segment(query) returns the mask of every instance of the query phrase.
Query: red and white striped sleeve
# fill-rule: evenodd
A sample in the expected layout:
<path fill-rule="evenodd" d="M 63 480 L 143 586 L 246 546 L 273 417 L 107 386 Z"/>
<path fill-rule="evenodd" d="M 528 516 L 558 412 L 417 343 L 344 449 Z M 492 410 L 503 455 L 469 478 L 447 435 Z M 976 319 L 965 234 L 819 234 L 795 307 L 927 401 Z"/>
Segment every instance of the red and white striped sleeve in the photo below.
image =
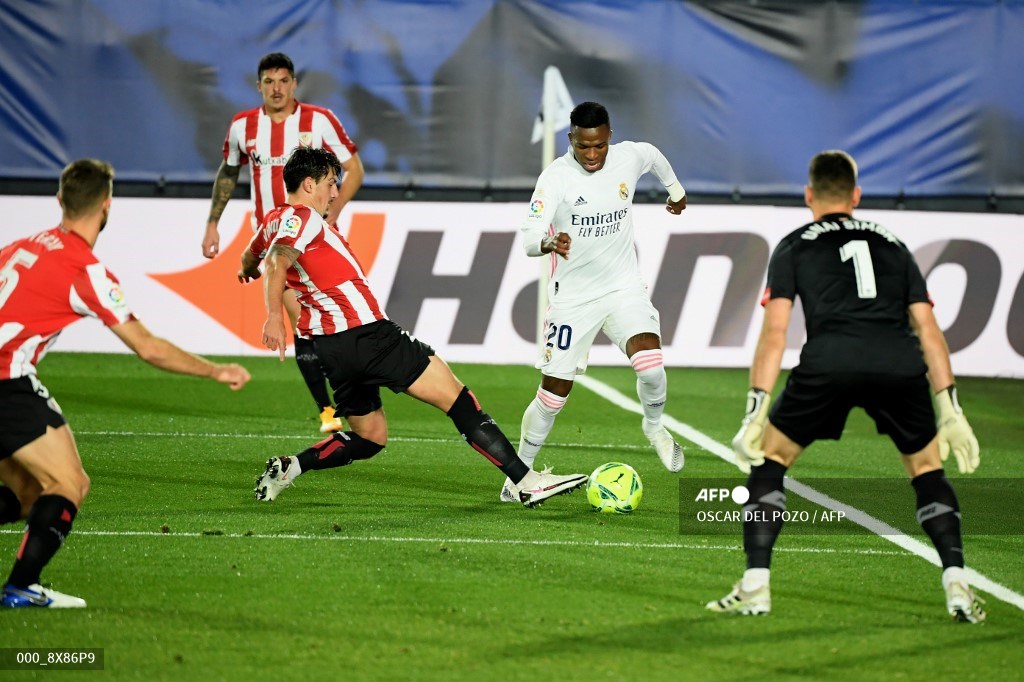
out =
<path fill-rule="evenodd" d="M 245 139 L 247 115 L 248 112 L 241 112 L 234 117 L 227 132 L 223 146 L 223 156 L 224 160 L 228 166 L 239 166 L 248 162 L 248 156 L 245 150 Z"/>
<path fill-rule="evenodd" d="M 308 207 L 301 205 L 290 206 L 279 212 L 276 217 L 278 221 L 277 230 L 270 240 L 268 247 L 278 244 L 295 248 L 301 253 L 309 243 L 321 230 L 322 218 Z"/>
<path fill-rule="evenodd" d="M 108 326 L 129 322 L 137 319 L 126 304 L 120 285 L 116 277 L 100 263 L 96 262 L 85 266 L 73 282 L 69 292 L 69 302 L 73 310 L 82 316 L 96 317 Z"/>
<path fill-rule="evenodd" d="M 271 241 L 268 237 L 269 228 L 267 223 L 270 218 L 265 218 L 263 223 L 255 232 L 249 243 L 247 249 L 251 255 L 261 260 L 265 257 Z"/>

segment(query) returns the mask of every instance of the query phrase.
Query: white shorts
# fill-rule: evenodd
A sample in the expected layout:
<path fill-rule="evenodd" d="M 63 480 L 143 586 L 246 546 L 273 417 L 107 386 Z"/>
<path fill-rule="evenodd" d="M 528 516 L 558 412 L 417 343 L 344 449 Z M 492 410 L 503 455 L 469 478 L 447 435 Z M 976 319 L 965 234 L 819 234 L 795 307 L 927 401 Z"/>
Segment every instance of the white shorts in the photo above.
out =
<path fill-rule="evenodd" d="M 614 344 L 625 354 L 627 340 L 641 333 L 652 333 L 661 336 L 659 315 L 644 289 L 614 292 L 599 300 L 583 304 L 572 304 L 560 306 L 556 302 L 549 307 L 545 325 L 546 330 L 545 348 L 535 367 L 545 375 L 561 379 L 572 380 L 577 374 L 585 373 L 590 349 L 599 331 L 603 331 Z"/>

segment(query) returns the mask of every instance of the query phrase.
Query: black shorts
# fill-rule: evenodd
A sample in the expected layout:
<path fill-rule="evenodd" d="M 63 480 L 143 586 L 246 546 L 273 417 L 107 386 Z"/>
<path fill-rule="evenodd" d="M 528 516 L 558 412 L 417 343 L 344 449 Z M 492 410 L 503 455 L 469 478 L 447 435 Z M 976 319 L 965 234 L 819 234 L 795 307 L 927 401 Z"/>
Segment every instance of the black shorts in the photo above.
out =
<path fill-rule="evenodd" d="M 313 337 L 314 345 L 334 394 L 337 413 L 344 417 L 366 415 L 382 407 L 379 388 L 383 386 L 396 393 L 404 391 L 426 370 L 434 351 L 430 346 L 412 337 L 391 320 L 381 320 L 335 334 Z"/>
<path fill-rule="evenodd" d="M 868 373 L 801 373 L 798 367 L 791 373 L 784 390 L 772 407 L 769 417 L 770 422 L 791 440 L 804 447 L 819 439 L 839 440 L 852 407 L 861 407 L 874 420 L 878 433 L 889 436 L 902 454 L 912 454 L 922 450 L 937 434 L 930 387 L 925 374 L 907 377 Z"/>
<path fill-rule="evenodd" d="M 66 423 L 59 406 L 36 376 L 27 376 L 14 379 L 0 380 L 0 460 L 10 457 L 16 451 L 45 434 L 48 426 L 58 428 Z"/>

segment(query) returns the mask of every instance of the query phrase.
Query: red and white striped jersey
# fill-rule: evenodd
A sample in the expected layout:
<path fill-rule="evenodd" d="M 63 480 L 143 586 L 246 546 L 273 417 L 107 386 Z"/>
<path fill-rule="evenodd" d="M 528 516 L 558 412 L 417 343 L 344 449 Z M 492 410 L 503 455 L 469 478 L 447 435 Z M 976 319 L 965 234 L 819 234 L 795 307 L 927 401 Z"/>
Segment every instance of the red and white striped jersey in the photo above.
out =
<path fill-rule="evenodd" d="M 109 326 L 136 320 L 126 305 L 117 279 L 98 261 L 87 242 L 77 234 L 65 231 L 58 227 L 17 241 L 0 250 L 0 379 L 9 379 L 36 374 L 36 365 L 56 339 L 61 330 L 82 317 L 96 317 Z"/>
<path fill-rule="evenodd" d="M 328 225 L 323 218 L 307 206 L 285 204 L 270 211 L 251 240 L 248 248 L 252 255 L 262 259 L 273 244 L 279 244 L 297 249 L 301 253 L 286 275 L 286 286 L 297 291 L 297 297 L 302 307 L 297 325 L 299 335 L 306 338 L 337 333 L 386 318 L 386 314 L 370 288 L 363 270 L 348 244 L 335 227 Z"/>
<path fill-rule="evenodd" d="M 281 123 L 273 122 L 262 106 L 235 114 L 225 138 L 223 151 L 225 163 L 230 166 L 238 166 L 245 163 L 251 163 L 251 193 L 254 206 L 252 225 L 254 232 L 270 210 L 286 202 L 287 194 L 283 177 L 283 170 L 291 151 L 298 146 L 330 149 L 344 164 L 359 150 L 356 144 L 350 139 L 341 123 L 329 109 L 296 101 L 296 109 Z"/>

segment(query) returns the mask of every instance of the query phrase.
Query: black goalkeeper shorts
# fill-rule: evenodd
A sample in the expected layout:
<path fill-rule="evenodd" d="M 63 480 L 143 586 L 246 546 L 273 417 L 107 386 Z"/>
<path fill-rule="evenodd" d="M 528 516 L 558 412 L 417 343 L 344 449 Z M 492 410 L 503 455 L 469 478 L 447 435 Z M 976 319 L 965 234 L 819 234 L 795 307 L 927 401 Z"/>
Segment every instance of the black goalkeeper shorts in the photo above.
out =
<path fill-rule="evenodd" d="M 841 436 L 849 413 L 855 407 L 862 407 L 874 421 L 879 434 L 888 435 L 902 454 L 913 454 L 923 449 L 937 434 L 930 387 L 925 374 L 911 377 L 898 377 L 885 374 L 859 373 L 802 373 L 798 366 L 792 372 L 782 393 L 772 407 L 769 417 L 770 422 L 784 434 L 799 445 L 806 447 L 816 440 L 825 439 L 838 440 Z"/>
<path fill-rule="evenodd" d="M 45 434 L 48 426 L 58 428 L 66 423 L 59 406 L 46 389 L 36 377 L 25 377 L 12 379 L 0 380 L 0 460 L 10 457 L 16 451 Z"/>
<path fill-rule="evenodd" d="M 391 320 L 384 319 L 334 334 L 313 337 L 314 345 L 334 394 L 337 413 L 344 417 L 366 415 L 382 407 L 379 388 L 384 386 L 396 393 L 405 391 L 426 369 L 435 353 L 430 346 L 412 337 Z"/>

